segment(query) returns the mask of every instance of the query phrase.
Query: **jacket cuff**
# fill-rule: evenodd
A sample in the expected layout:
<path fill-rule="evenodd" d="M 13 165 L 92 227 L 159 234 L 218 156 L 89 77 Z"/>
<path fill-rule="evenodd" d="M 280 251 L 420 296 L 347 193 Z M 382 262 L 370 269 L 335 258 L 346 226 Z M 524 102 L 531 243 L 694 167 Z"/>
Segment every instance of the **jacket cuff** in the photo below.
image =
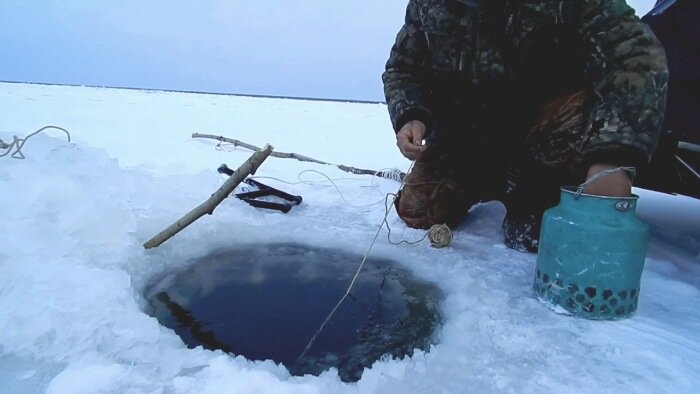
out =
<path fill-rule="evenodd" d="M 407 123 L 413 120 L 418 120 L 425 124 L 427 129 L 430 130 L 431 118 L 431 113 L 427 108 L 423 107 L 415 107 L 405 111 L 397 117 L 394 123 L 394 131 L 397 132 Z"/>
<path fill-rule="evenodd" d="M 599 148 L 593 151 L 584 154 L 584 161 L 588 167 L 597 163 L 602 163 L 620 166 L 625 166 L 634 167 L 638 169 L 649 163 L 649 158 L 646 152 L 626 145 L 616 145 L 612 146 L 607 146 L 604 148 Z"/>

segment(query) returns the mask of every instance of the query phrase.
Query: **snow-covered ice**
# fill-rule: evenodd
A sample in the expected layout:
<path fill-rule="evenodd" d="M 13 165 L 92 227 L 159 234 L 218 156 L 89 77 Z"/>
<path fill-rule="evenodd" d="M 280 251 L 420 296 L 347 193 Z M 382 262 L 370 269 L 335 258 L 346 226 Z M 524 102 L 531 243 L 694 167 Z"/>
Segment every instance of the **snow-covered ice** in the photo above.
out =
<path fill-rule="evenodd" d="M 639 308 L 634 318 L 615 322 L 593 322 L 558 314 L 536 300 L 531 289 L 536 256 L 510 251 L 501 243 L 502 206 L 496 203 L 480 205 L 456 232 L 452 248 L 438 250 L 423 244 L 392 246 L 383 234 L 372 253 L 401 262 L 421 278 L 438 283 L 445 292 L 445 323 L 439 332 L 439 344 L 426 353 L 419 352 L 409 359 L 379 361 L 356 383 L 344 384 L 332 369 L 320 376 L 290 377 L 285 368 L 270 361 L 254 362 L 220 352 L 187 348 L 175 334 L 144 313 L 143 289 L 153 280 L 186 267 L 187 261 L 217 247 L 282 241 L 334 247 L 360 254 L 365 251 L 384 215 L 383 196 L 399 187 L 396 182 L 349 175 L 332 167 L 269 157 L 256 174 L 289 192 L 304 196 L 304 203 L 287 214 L 260 211 L 234 199 L 226 200 L 212 216 L 206 216 L 156 250 L 144 251 L 142 243 L 210 195 L 224 180 L 215 170 L 224 161 L 234 169 L 251 154 L 247 150 L 216 149 L 213 141 L 190 139 L 192 132 L 224 135 L 260 146 L 270 142 L 279 151 L 295 152 L 326 161 L 367 168 L 408 168 L 408 163 L 397 153 L 384 105 L 340 103 L 57 86 L 0 84 L 0 139 L 11 141 L 13 135 L 23 136 L 50 123 L 70 130 L 74 143 L 67 143 L 64 134 L 50 131 L 30 139 L 24 147 L 25 160 L 0 158 L 0 391 L 12 393 L 39 392 L 59 393 L 378 392 L 697 392 L 700 382 L 700 204 L 695 200 L 641 191 L 640 214 L 655 225 L 643 276 Z M 389 219 L 395 239 L 419 239 L 424 233 L 405 228 L 393 213 Z M 319 174 L 301 172 L 309 169 L 323 172 L 336 181 L 346 201 Z"/>

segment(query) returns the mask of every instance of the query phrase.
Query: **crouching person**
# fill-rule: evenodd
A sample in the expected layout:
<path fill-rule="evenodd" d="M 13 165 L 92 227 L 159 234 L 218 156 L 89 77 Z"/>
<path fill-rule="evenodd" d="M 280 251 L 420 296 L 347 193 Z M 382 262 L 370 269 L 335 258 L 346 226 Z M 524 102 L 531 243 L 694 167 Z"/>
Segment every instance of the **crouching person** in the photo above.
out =
<path fill-rule="evenodd" d="M 383 75 L 385 93 L 398 147 L 404 156 L 415 162 L 395 203 L 399 215 L 409 227 L 424 228 L 443 223 L 454 226 L 461 222 L 475 203 L 493 200 L 502 201 L 507 211 L 503 224 L 505 245 L 520 251 L 537 252 L 542 211 L 558 203 L 560 186 L 579 184 L 605 170 L 621 167 L 638 167 L 648 162 L 656 146 L 664 114 L 668 74 L 663 49 L 649 28 L 642 24 L 623 0 L 570 0 L 548 1 L 482 0 L 409 0 L 405 23 L 399 32 Z M 585 193 L 607 196 L 629 196 L 633 179 L 626 172 L 616 172 L 588 183 Z"/>

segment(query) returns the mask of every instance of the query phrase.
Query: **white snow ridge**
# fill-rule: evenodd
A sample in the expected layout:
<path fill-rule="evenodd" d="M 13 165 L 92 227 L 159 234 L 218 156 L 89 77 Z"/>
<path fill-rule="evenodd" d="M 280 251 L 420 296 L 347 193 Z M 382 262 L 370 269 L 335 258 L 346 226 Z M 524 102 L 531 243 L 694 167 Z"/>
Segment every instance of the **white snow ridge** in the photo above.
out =
<path fill-rule="evenodd" d="M 224 162 L 234 169 L 251 155 L 247 150 L 217 149 L 212 141 L 190 139 L 192 132 L 226 135 L 259 146 L 269 143 L 281 151 L 301 153 L 325 161 L 373 169 L 409 167 L 396 150 L 384 105 L 341 103 L 75 87 L 0 84 L 0 139 L 7 142 L 52 123 L 72 132 L 72 144 L 62 134 L 48 131 L 30 139 L 23 148 L 26 160 L 0 158 L 0 391 L 8 393 L 225 393 L 280 392 L 284 393 L 371 392 L 391 393 L 538 392 L 697 392 L 700 382 L 700 266 L 698 242 L 673 243 L 660 235 L 672 222 L 655 228 L 643 276 L 638 312 L 630 319 L 614 322 L 594 322 L 554 313 L 533 297 L 532 282 L 536 256 L 509 251 L 501 242 L 502 205 L 493 203 L 476 207 L 465 224 L 457 228 L 451 248 L 433 249 L 428 244 L 392 246 L 383 231 L 373 255 L 398 261 L 418 277 L 439 284 L 446 296 L 442 306 L 445 319 L 436 345 L 407 359 L 378 361 L 355 383 L 342 383 L 334 369 L 317 376 L 294 377 L 272 361 L 254 362 L 218 351 L 188 349 L 179 337 L 146 314 L 142 293 L 147 284 L 164 275 L 187 268 L 188 261 L 218 247 L 277 242 L 305 243 L 363 254 L 384 214 L 383 196 L 399 187 L 396 182 L 346 174 L 332 167 L 274 158 L 266 159 L 256 175 L 289 181 L 269 179 L 265 182 L 304 197 L 304 203 L 287 214 L 258 210 L 232 198 L 160 247 L 146 252 L 141 243 L 208 198 L 224 181 L 215 169 Z M 655 211 L 683 210 L 683 237 L 700 238 L 698 201 L 642 193 L 640 216 L 653 220 Z M 404 227 L 393 212 L 389 219 L 395 239 L 419 239 L 424 233 Z M 336 181 L 347 202 L 322 177 L 306 173 L 298 184 L 298 173 L 308 169 L 321 171 Z"/>

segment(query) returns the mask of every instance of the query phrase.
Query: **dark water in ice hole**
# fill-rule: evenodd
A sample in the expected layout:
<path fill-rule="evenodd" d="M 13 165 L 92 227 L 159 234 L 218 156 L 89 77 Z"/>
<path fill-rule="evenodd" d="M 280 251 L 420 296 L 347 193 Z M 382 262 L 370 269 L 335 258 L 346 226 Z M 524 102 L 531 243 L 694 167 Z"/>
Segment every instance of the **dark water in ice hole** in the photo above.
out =
<path fill-rule="evenodd" d="M 400 357 L 413 354 L 415 348 L 426 350 L 434 340 L 434 333 L 442 318 L 438 307 L 443 293 L 434 285 L 417 279 L 391 261 L 368 258 L 351 294 L 344 302 L 303 359 L 298 359 L 309 340 L 346 290 L 362 256 L 338 251 L 292 244 L 273 244 L 260 247 L 220 251 L 197 260 L 189 270 L 173 275 L 151 286 L 146 295 L 150 304 L 149 314 L 156 317 L 164 326 L 174 329 L 189 347 L 202 346 L 209 349 L 218 349 L 254 360 L 270 359 L 284 364 L 292 375 L 317 374 L 336 366 L 343 381 L 356 381 L 361 377 L 363 369 L 382 357 Z"/>

